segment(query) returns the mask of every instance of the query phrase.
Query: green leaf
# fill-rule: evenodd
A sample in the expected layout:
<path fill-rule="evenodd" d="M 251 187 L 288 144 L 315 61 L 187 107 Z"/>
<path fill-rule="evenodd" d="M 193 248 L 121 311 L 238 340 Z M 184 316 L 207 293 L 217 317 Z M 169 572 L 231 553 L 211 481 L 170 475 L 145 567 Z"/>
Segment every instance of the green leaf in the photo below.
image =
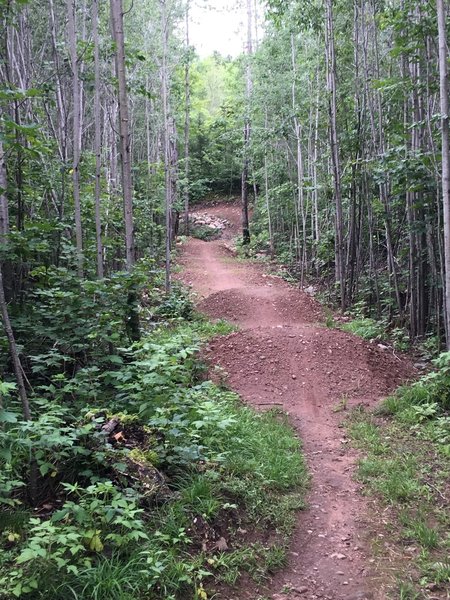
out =
<path fill-rule="evenodd" d="M 0 458 L 2 458 L 6 461 L 4 462 L 11 462 L 12 458 L 12 454 L 11 449 L 10 447 L 6 447 L 4 448 L 0 448 Z"/>
<path fill-rule="evenodd" d="M 110 363 L 122 365 L 123 364 L 123 360 L 120 356 L 116 355 L 109 355 L 107 358 Z"/>
<path fill-rule="evenodd" d="M 118 471 L 125 473 L 127 472 L 127 466 L 125 463 L 117 462 L 119 463 L 114 463 L 113 467 Z"/>
<path fill-rule="evenodd" d="M 15 413 L 10 412 L 3 409 L 1 409 L 0 412 L 0 422 L 7 423 L 16 423 L 19 419 L 19 415 Z"/>
<path fill-rule="evenodd" d="M 39 470 L 42 476 L 45 476 L 49 471 L 54 469 L 53 465 L 49 463 L 44 463 L 40 465 Z"/>
<path fill-rule="evenodd" d="M 10 391 L 15 390 L 16 388 L 16 384 L 11 382 L 8 382 L 0 381 L 0 394 L 3 395 L 8 395 Z"/>
<path fill-rule="evenodd" d="M 17 559 L 17 564 L 21 564 L 35 559 L 37 555 L 36 551 L 30 548 L 25 548 L 22 552 Z"/>

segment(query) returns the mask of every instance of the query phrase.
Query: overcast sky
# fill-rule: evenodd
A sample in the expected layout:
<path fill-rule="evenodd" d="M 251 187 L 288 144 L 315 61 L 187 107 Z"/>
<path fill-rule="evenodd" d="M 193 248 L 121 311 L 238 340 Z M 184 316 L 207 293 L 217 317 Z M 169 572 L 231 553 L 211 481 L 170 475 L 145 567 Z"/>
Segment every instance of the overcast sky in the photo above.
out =
<path fill-rule="evenodd" d="M 194 46 L 201 57 L 209 56 L 215 51 L 225 56 L 230 55 L 234 57 L 241 53 L 244 49 L 246 30 L 244 23 L 245 16 L 244 9 L 239 7 L 240 2 L 236 0 L 192 0 L 190 12 L 190 43 Z"/>

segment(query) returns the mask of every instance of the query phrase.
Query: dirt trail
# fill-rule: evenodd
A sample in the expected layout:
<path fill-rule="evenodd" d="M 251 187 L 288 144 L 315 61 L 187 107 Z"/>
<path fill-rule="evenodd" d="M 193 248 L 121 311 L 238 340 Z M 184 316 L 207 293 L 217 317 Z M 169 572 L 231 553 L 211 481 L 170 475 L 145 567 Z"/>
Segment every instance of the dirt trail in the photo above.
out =
<path fill-rule="evenodd" d="M 227 370 L 229 384 L 249 403 L 262 410 L 278 405 L 289 413 L 302 441 L 312 479 L 308 509 L 299 515 L 297 528 L 291 546 L 288 566 L 273 579 L 267 593 L 275 600 L 322 599 L 345 600 L 381 599 L 386 597 L 382 582 L 374 575 L 370 553 L 368 501 L 362 497 L 354 480 L 355 453 L 348 448 L 340 422 L 343 416 L 337 409 L 359 404 L 372 405 L 415 373 L 409 362 L 349 334 L 322 326 L 323 316 L 320 306 L 306 294 L 274 276 L 267 275 L 260 266 L 235 260 L 222 240 L 211 242 L 190 239 L 184 247 L 182 257 L 183 270 L 182 279 L 198 293 L 198 308 L 213 318 L 224 318 L 240 325 L 240 331 L 211 342 L 207 354 L 211 362 Z M 230 237 L 239 225 L 239 209 L 229 205 L 220 205 L 205 211 L 229 220 L 233 225 L 224 237 Z M 235 600 L 255 597 L 255 590 L 239 590 Z"/>

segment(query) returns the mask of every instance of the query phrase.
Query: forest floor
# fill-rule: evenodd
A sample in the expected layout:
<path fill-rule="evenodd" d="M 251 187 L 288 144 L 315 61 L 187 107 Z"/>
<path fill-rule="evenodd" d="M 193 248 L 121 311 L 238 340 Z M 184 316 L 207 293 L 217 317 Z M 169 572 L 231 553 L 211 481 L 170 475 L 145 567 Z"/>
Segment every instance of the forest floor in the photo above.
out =
<path fill-rule="evenodd" d="M 276 575 L 265 590 L 258 590 L 247 582 L 230 600 L 270 597 L 274 600 L 311 600 L 317 598 L 339 600 L 377 600 L 387 597 L 385 577 L 377 570 L 377 561 L 372 555 L 373 540 L 383 535 L 377 525 L 382 519 L 373 500 L 362 495 L 360 487 L 354 477 L 358 454 L 350 447 L 341 424 L 349 408 L 358 405 L 371 407 L 405 381 L 415 376 L 414 366 L 408 359 L 335 328 L 327 328 L 321 306 L 307 294 L 267 271 L 263 266 L 236 258 L 230 250 L 230 241 L 239 231 L 240 212 L 237 206 L 222 204 L 206 208 L 205 213 L 227 219 L 230 225 L 219 240 L 206 242 L 191 237 L 183 246 L 181 257 L 182 271 L 179 277 L 197 293 L 197 308 L 212 318 L 222 318 L 240 326 L 238 331 L 212 341 L 205 352 L 209 364 L 219 366 L 225 373 L 227 384 L 247 402 L 259 410 L 279 408 L 287 412 L 302 441 L 311 479 L 307 509 L 299 513 L 297 526 L 291 544 L 287 566 Z"/>

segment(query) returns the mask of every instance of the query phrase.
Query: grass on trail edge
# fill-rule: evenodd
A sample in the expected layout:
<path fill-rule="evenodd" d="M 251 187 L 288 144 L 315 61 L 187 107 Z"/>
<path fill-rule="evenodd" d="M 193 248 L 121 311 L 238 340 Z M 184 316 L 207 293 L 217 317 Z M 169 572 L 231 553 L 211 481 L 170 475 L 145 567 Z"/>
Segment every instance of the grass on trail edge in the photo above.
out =
<path fill-rule="evenodd" d="M 376 497 L 376 529 L 372 533 L 372 548 L 380 574 L 392 573 L 388 586 L 389 597 L 401 600 L 414 600 L 434 598 L 448 598 L 450 594 L 450 420 L 449 412 L 450 386 L 447 354 L 437 361 L 440 370 L 424 377 L 414 384 L 402 387 L 373 412 L 358 408 L 351 413 L 345 424 L 353 445 L 360 449 L 363 455 L 359 460 L 357 476 L 364 486 L 366 494 Z"/>
<path fill-rule="evenodd" d="M 93 416 L 101 425 L 116 417 L 122 425 L 125 438 L 146 439 L 131 450 L 119 449 L 114 440 L 106 443 L 105 450 L 92 449 L 92 438 L 76 437 L 76 445 L 84 444 L 82 453 L 83 473 L 72 473 L 73 483 L 61 484 L 53 504 L 59 508 L 41 520 L 14 505 L 0 516 L 0 599 L 20 597 L 47 600 L 176 600 L 220 598 L 220 586 L 234 586 L 244 571 L 259 583 L 284 564 L 289 536 L 295 524 L 296 511 L 304 507 L 307 473 L 298 438 L 282 412 L 258 413 L 243 404 L 236 394 L 205 379 L 205 369 L 198 357 L 198 349 L 209 337 L 230 332 L 233 328 L 224 322 L 212 323 L 194 318 L 192 322 L 182 322 L 156 329 L 124 354 L 126 361 L 107 377 L 118 385 L 119 393 L 106 397 L 103 406 L 99 392 L 95 407 L 85 407 L 70 427 L 79 428 Z M 146 474 L 146 483 L 138 490 L 123 482 L 129 464 L 138 465 L 138 472 Z M 90 465 L 96 458 L 114 474 L 103 477 Z M 72 469 L 81 461 L 77 457 Z"/>

